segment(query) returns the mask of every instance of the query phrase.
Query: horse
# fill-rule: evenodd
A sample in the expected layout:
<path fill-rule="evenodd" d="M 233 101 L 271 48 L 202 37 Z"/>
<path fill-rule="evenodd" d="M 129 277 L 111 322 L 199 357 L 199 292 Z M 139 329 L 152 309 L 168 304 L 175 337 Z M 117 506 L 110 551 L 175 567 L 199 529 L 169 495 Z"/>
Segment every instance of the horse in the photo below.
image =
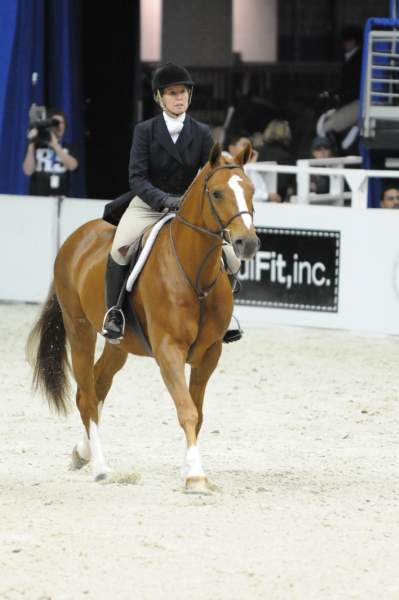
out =
<path fill-rule="evenodd" d="M 83 424 L 83 438 L 72 450 L 72 468 L 79 469 L 90 461 L 94 480 L 99 481 L 107 477 L 108 470 L 100 444 L 99 425 L 102 408 L 115 374 L 123 367 L 129 353 L 141 356 L 153 356 L 159 367 L 162 378 L 175 404 L 178 420 L 185 434 L 187 447 L 183 466 L 185 489 L 189 492 L 206 493 L 209 489 L 197 442 L 203 418 L 203 404 L 206 385 L 218 362 L 222 348 L 222 339 L 230 321 L 233 308 L 232 288 L 222 260 L 222 247 L 225 240 L 232 244 L 236 254 L 242 260 L 250 260 L 260 247 L 253 221 L 253 186 L 243 169 L 252 151 L 249 144 L 233 162 L 222 153 L 219 145 L 215 143 L 210 152 L 209 160 L 199 172 L 184 195 L 178 212 L 160 231 L 140 275 L 128 299 L 141 324 L 148 345 L 128 326 L 119 345 L 106 342 L 100 358 L 94 363 L 96 339 L 101 329 L 106 308 L 104 287 L 107 259 L 116 228 L 100 219 L 87 222 L 71 234 L 60 248 L 55 260 L 53 281 L 46 301 L 28 339 L 28 355 L 34 368 L 33 386 L 44 393 L 51 408 L 60 413 L 68 413 L 69 362 L 67 349 L 69 344 L 72 370 L 77 385 L 76 402 Z M 185 377 L 185 363 L 192 367 L 188 386 Z"/>

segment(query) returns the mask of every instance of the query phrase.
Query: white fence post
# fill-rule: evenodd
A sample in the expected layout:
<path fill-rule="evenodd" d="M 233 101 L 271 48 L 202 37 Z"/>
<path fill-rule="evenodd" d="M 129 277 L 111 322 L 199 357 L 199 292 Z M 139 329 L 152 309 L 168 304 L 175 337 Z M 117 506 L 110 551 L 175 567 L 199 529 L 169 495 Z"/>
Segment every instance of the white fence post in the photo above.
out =
<path fill-rule="evenodd" d="M 308 197 L 310 193 L 310 175 L 308 170 L 309 166 L 309 159 L 301 159 L 297 161 L 298 169 L 296 177 L 297 185 L 297 196 L 296 203 L 301 204 L 308 204 Z"/>
<path fill-rule="evenodd" d="M 354 170 L 348 171 L 345 175 L 347 181 L 349 185 L 352 192 L 352 199 L 351 206 L 356 209 L 363 208 L 367 208 L 367 198 L 368 184 L 367 172 L 359 169 L 360 170 Z"/>

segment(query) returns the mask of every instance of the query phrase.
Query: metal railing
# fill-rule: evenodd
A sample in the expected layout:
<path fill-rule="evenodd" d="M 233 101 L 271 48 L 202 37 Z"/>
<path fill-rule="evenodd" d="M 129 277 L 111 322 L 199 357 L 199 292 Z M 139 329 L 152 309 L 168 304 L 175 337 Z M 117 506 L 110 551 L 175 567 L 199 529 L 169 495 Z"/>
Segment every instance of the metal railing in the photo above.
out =
<path fill-rule="evenodd" d="M 399 32 L 393 29 L 380 31 L 373 30 L 369 32 L 367 52 L 367 60 L 365 90 L 363 108 L 363 137 L 374 137 L 378 121 L 399 121 Z"/>

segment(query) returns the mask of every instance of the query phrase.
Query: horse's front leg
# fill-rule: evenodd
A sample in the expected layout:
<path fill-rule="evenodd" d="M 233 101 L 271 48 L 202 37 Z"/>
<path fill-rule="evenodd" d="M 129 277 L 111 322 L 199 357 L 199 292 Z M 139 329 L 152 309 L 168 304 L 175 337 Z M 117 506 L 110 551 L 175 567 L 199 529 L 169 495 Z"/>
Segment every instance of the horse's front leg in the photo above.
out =
<path fill-rule="evenodd" d="M 217 342 L 209 348 L 205 354 L 201 363 L 191 369 L 189 388 L 190 395 L 193 400 L 198 412 L 198 421 L 196 431 L 197 437 L 199 434 L 203 419 L 203 403 L 206 386 L 211 375 L 217 366 L 222 350 L 222 342 Z"/>
<path fill-rule="evenodd" d="M 156 358 L 159 365 L 164 382 L 174 401 L 179 422 L 184 431 L 186 437 L 187 447 L 185 462 L 183 468 L 183 476 L 185 480 L 186 490 L 192 492 L 203 493 L 208 491 L 207 479 L 204 472 L 199 451 L 197 445 L 197 435 L 199 419 L 198 410 L 190 394 L 185 378 L 184 368 L 185 364 L 186 352 L 173 344 L 173 342 L 164 340 L 161 346 L 156 353 Z"/>

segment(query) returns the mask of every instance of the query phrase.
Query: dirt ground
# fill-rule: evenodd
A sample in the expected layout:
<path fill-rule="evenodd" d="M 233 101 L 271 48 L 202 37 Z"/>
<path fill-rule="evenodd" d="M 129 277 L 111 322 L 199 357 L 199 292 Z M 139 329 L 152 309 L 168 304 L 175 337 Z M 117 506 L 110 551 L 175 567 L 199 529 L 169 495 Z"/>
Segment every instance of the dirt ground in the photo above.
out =
<path fill-rule="evenodd" d="M 151 360 L 131 357 L 116 379 L 103 413 L 102 440 L 106 457 L 113 472 L 108 482 L 94 483 L 87 468 L 77 472 L 69 470 L 71 448 L 80 439 L 81 423 L 75 408 L 67 420 L 52 415 L 43 400 L 30 394 L 30 369 L 24 359 L 24 342 L 39 307 L 0 304 L 0 598 L 10 600 L 132 600 L 350 600 L 399 600 L 399 337 L 362 336 L 340 331 L 277 327 L 246 331 L 243 341 L 225 347 L 220 364 L 209 384 L 205 407 L 205 421 L 200 440 L 204 469 L 215 488 L 210 496 L 186 495 L 183 490 L 180 469 L 184 455 L 184 443 L 172 403 Z"/>

